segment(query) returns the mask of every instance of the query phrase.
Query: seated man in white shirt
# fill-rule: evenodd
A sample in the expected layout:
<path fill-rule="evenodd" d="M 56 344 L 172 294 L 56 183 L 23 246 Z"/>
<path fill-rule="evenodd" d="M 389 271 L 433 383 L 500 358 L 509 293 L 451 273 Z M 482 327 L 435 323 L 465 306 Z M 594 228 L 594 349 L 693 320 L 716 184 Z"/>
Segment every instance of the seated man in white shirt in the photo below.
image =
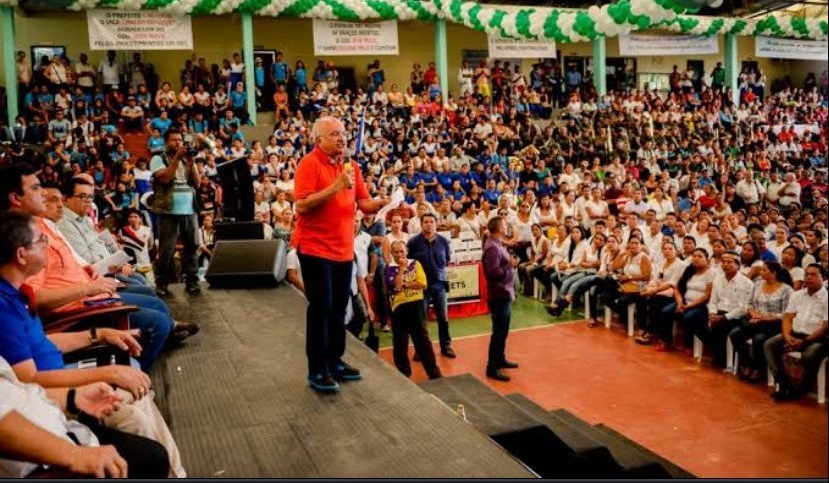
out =
<path fill-rule="evenodd" d="M 708 343 L 712 345 L 713 365 L 717 367 L 726 367 L 726 342 L 728 333 L 737 326 L 739 322 L 747 313 L 749 296 L 753 289 L 752 281 L 740 272 L 740 255 L 735 252 L 725 252 L 722 256 L 721 268 L 723 273 L 717 275 L 713 284 L 710 298 L 707 305 L 709 314 L 708 326 L 709 334 Z"/>
<path fill-rule="evenodd" d="M 827 345 L 827 319 L 828 303 L 827 290 L 824 283 L 821 265 L 811 264 L 806 269 L 804 288 L 794 293 L 791 297 L 783 318 L 782 333 L 767 340 L 764 346 L 765 355 L 778 388 L 771 396 L 778 401 L 795 400 L 807 394 L 816 378 L 819 365 L 829 352 L 829 345 Z M 783 360 L 784 354 L 797 351 L 801 353 L 800 361 L 804 370 L 801 382 L 796 387 L 786 372 Z"/>

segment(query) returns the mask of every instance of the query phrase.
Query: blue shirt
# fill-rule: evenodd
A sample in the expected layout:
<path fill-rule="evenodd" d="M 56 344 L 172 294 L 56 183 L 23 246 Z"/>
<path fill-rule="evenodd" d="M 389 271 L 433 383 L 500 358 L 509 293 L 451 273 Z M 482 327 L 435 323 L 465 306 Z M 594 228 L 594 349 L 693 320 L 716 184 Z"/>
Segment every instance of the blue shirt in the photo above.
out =
<path fill-rule="evenodd" d="M 448 277 L 446 267 L 451 257 L 449 241 L 441 235 L 436 234 L 434 240 L 430 241 L 421 233 L 411 238 L 407 244 L 408 256 L 420 263 L 426 275 L 428 288 L 438 290 L 449 290 Z"/>
<path fill-rule="evenodd" d="M 165 134 L 172 124 L 172 120 L 168 118 L 167 119 L 163 119 L 159 117 L 155 117 L 150 123 L 151 129 L 158 129 L 161 134 Z"/>
<path fill-rule="evenodd" d="M 230 94 L 230 98 L 232 107 L 236 109 L 243 108 L 245 105 L 247 98 L 246 92 L 239 92 L 234 90 Z"/>
<path fill-rule="evenodd" d="M 29 309 L 29 301 L 27 297 L 4 279 L 0 277 L 0 354 L 11 366 L 29 360 L 33 360 L 38 371 L 56 370 L 64 368 L 62 353 L 46 336 L 41 322 L 38 316 Z"/>
<path fill-rule="evenodd" d="M 285 62 L 276 62 L 271 65 L 272 74 L 274 78 L 277 82 L 287 82 L 288 67 Z"/>
<path fill-rule="evenodd" d="M 256 87 L 264 87 L 265 83 L 265 72 L 264 68 L 260 65 L 255 67 L 254 73 L 255 77 L 255 83 Z"/>

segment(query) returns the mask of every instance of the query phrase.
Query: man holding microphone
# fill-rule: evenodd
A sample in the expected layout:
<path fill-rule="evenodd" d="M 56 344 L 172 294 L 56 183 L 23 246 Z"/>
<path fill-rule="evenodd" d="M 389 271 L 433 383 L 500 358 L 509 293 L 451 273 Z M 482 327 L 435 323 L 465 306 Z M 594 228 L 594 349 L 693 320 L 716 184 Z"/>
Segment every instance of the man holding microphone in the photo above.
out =
<path fill-rule="evenodd" d="M 341 121 L 332 117 L 321 117 L 313 124 L 312 135 L 316 144 L 316 148 L 299 162 L 295 177 L 295 192 L 298 221 L 291 244 L 297 249 L 308 304 L 306 323 L 306 354 L 308 358 L 308 384 L 319 392 L 338 392 L 338 381 L 360 380 L 360 371 L 341 360 L 345 350 L 345 317 L 351 282 L 354 256 L 354 243 L 355 203 L 363 213 L 376 213 L 388 200 L 371 200 L 360 171 L 345 155 L 346 143 L 346 131 Z"/>
<path fill-rule="evenodd" d="M 198 224 L 196 205 L 195 188 L 199 186 L 199 176 L 192 157 L 184 145 L 182 133 L 174 128 L 165 133 L 166 148 L 162 153 L 153 156 L 150 165 L 154 193 L 153 212 L 158 216 L 159 234 L 159 255 L 155 266 L 156 284 L 156 292 L 160 297 L 169 295 L 167 286 L 173 277 L 175 247 L 179 234 L 185 247 L 181 263 L 188 293 L 194 294 L 200 291 L 197 274 Z"/>

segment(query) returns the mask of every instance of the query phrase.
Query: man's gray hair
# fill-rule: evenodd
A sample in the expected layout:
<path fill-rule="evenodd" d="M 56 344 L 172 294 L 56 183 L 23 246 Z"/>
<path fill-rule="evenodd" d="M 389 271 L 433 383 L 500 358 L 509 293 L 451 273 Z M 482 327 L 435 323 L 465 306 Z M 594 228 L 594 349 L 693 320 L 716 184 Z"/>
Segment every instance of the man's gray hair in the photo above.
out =
<path fill-rule="evenodd" d="M 336 119 L 336 118 L 329 116 L 325 116 L 317 119 L 314 123 L 311 131 L 313 139 L 316 142 L 318 138 L 322 136 L 321 129 L 324 124 L 332 121 Z"/>

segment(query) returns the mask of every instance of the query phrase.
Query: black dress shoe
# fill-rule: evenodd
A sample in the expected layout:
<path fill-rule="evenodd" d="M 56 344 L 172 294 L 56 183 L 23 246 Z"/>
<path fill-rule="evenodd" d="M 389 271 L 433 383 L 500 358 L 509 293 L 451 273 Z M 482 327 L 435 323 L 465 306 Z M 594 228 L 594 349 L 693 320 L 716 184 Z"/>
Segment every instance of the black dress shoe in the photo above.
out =
<path fill-rule="evenodd" d="M 507 382 L 512 379 L 507 375 L 502 372 L 500 368 L 495 370 L 486 370 L 486 377 L 492 379 L 503 382 Z"/>
<path fill-rule="evenodd" d="M 502 370 L 503 369 L 514 369 L 519 367 L 519 364 L 511 361 L 504 361 L 501 365 Z"/>
<path fill-rule="evenodd" d="M 196 283 L 189 283 L 186 285 L 186 289 L 185 289 L 188 294 L 197 294 L 201 292 L 201 290 L 199 285 L 196 281 Z"/>
<path fill-rule="evenodd" d="M 170 295 L 170 293 L 167 286 L 157 286 L 155 290 L 156 295 L 160 297 L 166 297 Z"/>
<path fill-rule="evenodd" d="M 175 323 L 174 332 L 181 332 L 185 333 L 189 336 L 194 335 L 199 332 L 200 328 L 199 324 L 195 322 L 176 321 Z"/>
<path fill-rule="evenodd" d="M 788 389 L 779 389 L 772 393 L 771 396 L 774 400 L 778 402 L 789 401 L 794 400 L 799 398 L 800 396 L 793 391 Z"/>
<path fill-rule="evenodd" d="M 441 350 L 441 354 L 446 357 L 448 358 L 452 358 L 453 359 L 457 357 L 456 353 L 454 351 L 451 347 L 446 347 Z"/>

